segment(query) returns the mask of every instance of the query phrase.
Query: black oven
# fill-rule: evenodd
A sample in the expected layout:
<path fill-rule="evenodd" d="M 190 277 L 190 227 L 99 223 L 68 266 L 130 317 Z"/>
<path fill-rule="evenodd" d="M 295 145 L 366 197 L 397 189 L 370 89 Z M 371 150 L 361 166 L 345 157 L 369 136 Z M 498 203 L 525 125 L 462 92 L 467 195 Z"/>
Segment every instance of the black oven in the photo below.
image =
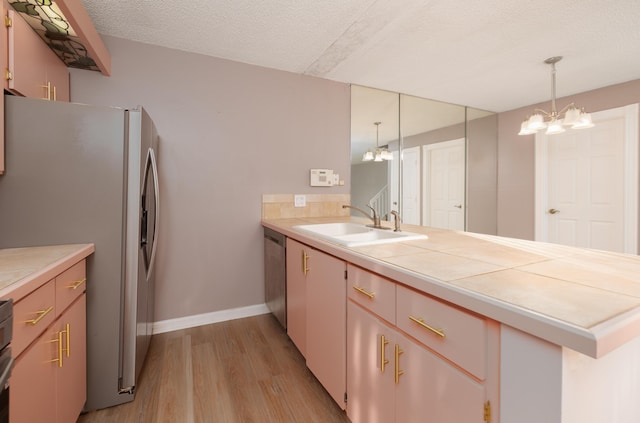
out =
<path fill-rule="evenodd" d="M 11 299 L 7 300 L 0 300 L 0 390 L 0 423 L 9 423 L 9 379 L 14 361 L 11 355 L 10 343 L 12 338 L 12 322 L 13 324 L 12 308 L 13 304 Z"/>

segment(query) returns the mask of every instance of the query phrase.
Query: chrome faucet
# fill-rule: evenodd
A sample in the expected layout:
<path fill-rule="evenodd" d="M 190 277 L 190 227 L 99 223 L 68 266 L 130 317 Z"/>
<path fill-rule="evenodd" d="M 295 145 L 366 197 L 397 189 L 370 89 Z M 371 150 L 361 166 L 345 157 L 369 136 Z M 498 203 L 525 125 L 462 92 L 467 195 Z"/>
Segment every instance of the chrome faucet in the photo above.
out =
<path fill-rule="evenodd" d="M 395 211 L 396 210 L 391 210 L 390 212 L 394 217 L 394 225 L 395 227 L 394 232 L 401 232 L 400 223 L 400 217 L 399 212 Z"/>
<path fill-rule="evenodd" d="M 366 206 L 368 207 L 372 210 L 373 216 L 371 216 L 365 211 L 357 207 L 345 204 L 341 207 L 344 208 L 350 208 L 355 210 L 363 214 L 373 221 L 373 225 L 366 225 L 377 229 L 391 229 L 389 228 L 383 227 L 381 224 L 380 218 L 374 208 L 369 205 Z"/>

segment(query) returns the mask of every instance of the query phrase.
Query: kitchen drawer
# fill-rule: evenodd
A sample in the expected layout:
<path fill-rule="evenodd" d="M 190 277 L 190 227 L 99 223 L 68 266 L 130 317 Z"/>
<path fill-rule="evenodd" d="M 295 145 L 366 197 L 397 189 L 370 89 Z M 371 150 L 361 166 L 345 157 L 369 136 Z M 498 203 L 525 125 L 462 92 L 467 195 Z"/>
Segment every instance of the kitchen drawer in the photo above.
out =
<path fill-rule="evenodd" d="M 355 302 L 366 308 L 392 324 L 395 324 L 396 319 L 395 305 L 396 307 L 396 284 L 378 275 L 355 266 L 348 264 L 348 297 Z"/>
<path fill-rule="evenodd" d="M 16 303 L 14 306 L 12 350 L 13 356 L 16 357 L 37 337 L 53 322 L 56 314 L 55 305 L 55 281 L 51 280 Z"/>
<path fill-rule="evenodd" d="M 397 327 L 447 359 L 461 367 L 481 380 L 486 379 L 487 353 L 487 323 L 485 319 L 445 303 L 402 286 L 398 285 L 396 293 L 397 297 Z"/>
<path fill-rule="evenodd" d="M 85 260 L 82 260 L 71 267 L 59 275 L 55 279 L 55 290 L 56 312 L 56 317 L 63 313 L 71 303 L 85 291 L 86 285 L 86 270 Z"/>

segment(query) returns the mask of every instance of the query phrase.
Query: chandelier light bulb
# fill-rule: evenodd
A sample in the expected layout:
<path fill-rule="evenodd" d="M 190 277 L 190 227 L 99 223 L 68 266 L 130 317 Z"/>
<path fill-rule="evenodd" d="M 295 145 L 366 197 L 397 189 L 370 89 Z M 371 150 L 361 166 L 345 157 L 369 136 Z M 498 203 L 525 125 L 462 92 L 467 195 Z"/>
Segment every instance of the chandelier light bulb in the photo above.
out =
<path fill-rule="evenodd" d="M 382 161 L 393 160 L 393 154 L 389 151 L 387 147 L 379 147 L 379 126 L 382 122 L 373 122 L 376 127 L 376 145 L 375 154 L 370 150 L 364 153 L 362 161 L 366 162 L 369 161 L 381 162 Z"/>
<path fill-rule="evenodd" d="M 562 56 L 555 56 L 545 60 L 545 63 L 551 65 L 552 86 L 551 92 L 552 96 L 551 103 L 551 111 L 548 112 L 540 109 L 536 109 L 533 114 L 522 123 L 518 135 L 530 135 L 546 128 L 545 133 L 549 135 L 565 132 L 564 126 L 574 129 L 590 128 L 594 126 L 590 114 L 586 113 L 583 109 L 578 109 L 574 103 L 570 103 L 558 112 L 556 108 L 556 63 L 562 59 Z"/>

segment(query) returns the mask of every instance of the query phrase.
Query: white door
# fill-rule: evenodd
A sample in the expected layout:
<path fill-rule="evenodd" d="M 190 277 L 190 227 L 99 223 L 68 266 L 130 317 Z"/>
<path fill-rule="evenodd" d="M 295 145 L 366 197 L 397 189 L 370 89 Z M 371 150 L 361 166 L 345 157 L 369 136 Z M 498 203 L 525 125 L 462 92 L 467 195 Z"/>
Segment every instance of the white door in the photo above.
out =
<path fill-rule="evenodd" d="M 536 136 L 536 239 L 560 244 L 618 252 L 637 253 L 637 172 L 638 138 L 637 125 L 638 109 L 636 105 L 591 114 L 596 127 L 580 130 L 569 130 L 565 133 L 549 136 L 542 134 Z"/>
<path fill-rule="evenodd" d="M 402 154 L 402 222 L 409 224 L 420 225 L 421 216 L 420 205 L 420 146 L 403 149 Z"/>
<path fill-rule="evenodd" d="M 423 146 L 423 171 L 424 179 L 423 184 L 424 188 L 423 205 L 424 215 L 423 219 L 424 225 L 429 226 L 455 230 L 464 230 L 465 192 L 465 139 L 460 139 L 437 143 Z"/>

